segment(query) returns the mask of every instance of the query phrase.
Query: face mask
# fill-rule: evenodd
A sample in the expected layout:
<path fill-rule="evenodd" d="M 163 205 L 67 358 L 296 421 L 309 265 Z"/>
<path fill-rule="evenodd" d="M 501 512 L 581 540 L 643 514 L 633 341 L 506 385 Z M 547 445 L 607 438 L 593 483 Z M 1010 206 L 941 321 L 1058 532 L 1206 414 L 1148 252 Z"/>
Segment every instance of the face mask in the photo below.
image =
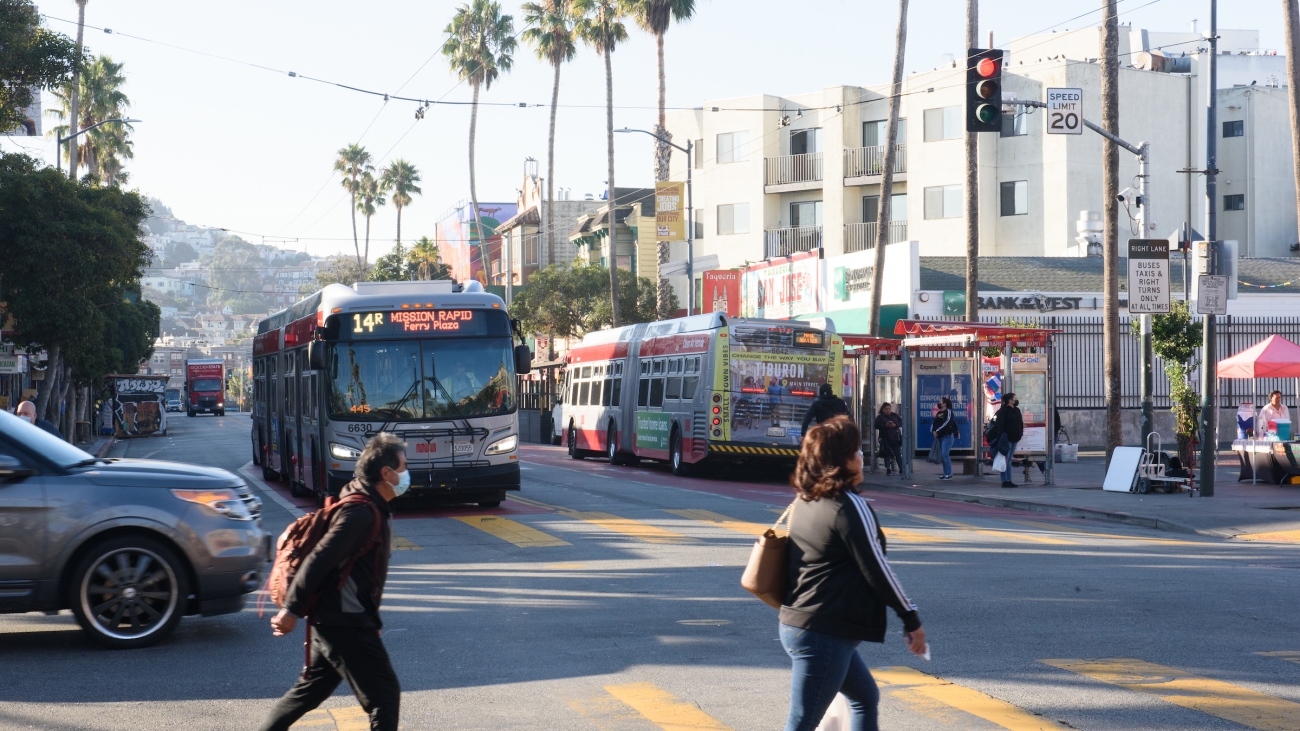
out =
<path fill-rule="evenodd" d="M 398 473 L 399 479 L 397 485 L 392 486 L 395 498 L 407 492 L 410 486 L 410 475 L 409 470 Z"/>

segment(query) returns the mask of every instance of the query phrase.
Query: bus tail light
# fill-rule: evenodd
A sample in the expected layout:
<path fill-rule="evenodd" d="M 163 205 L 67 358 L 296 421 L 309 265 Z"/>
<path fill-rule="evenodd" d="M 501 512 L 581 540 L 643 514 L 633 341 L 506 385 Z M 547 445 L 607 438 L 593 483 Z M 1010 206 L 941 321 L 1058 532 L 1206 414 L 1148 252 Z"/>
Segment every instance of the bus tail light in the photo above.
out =
<path fill-rule="evenodd" d="M 722 400 L 720 394 L 715 393 L 712 398 L 712 399 L 714 403 L 718 403 Z"/>
<path fill-rule="evenodd" d="M 720 407 L 715 405 L 712 409 L 712 413 L 717 414 L 721 413 L 720 412 Z"/>
<path fill-rule="evenodd" d="M 720 418 L 715 417 L 712 422 L 714 426 L 718 426 L 721 422 Z"/>

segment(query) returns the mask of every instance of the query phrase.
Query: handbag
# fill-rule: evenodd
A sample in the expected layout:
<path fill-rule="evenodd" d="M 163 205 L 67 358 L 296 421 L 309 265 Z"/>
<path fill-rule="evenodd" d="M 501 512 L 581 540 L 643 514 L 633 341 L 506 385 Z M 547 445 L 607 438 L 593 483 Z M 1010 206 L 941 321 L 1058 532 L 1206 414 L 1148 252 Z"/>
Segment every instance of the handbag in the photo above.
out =
<path fill-rule="evenodd" d="M 837 693 L 835 700 L 830 705 L 815 731 L 850 731 L 852 722 L 851 711 L 846 698 L 842 693 Z"/>
<path fill-rule="evenodd" d="M 773 526 L 765 531 L 755 542 L 740 581 L 742 587 L 773 608 L 780 608 L 783 602 L 787 567 L 787 553 L 789 537 L 789 527 L 795 502 L 792 502 L 781 515 Z M 777 529 L 785 523 L 785 535 L 778 534 Z"/>

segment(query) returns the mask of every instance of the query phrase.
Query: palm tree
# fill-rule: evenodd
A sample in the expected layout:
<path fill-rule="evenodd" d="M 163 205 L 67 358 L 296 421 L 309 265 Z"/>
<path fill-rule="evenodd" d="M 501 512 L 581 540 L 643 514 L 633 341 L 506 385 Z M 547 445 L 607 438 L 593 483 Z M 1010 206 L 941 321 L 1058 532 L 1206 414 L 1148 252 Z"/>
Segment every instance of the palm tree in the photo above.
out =
<path fill-rule="evenodd" d="M 413 201 L 412 194 L 422 194 L 422 190 L 415 184 L 421 181 L 421 177 L 416 167 L 406 159 L 397 159 L 392 162 L 382 171 L 379 182 L 382 190 L 391 193 L 390 200 L 396 210 L 396 218 L 397 222 L 396 233 L 397 245 L 401 245 L 401 218 L 403 209 Z"/>
<path fill-rule="evenodd" d="M 64 120 L 72 119 L 72 104 L 77 103 L 76 129 L 84 130 L 106 120 L 125 117 L 130 100 L 122 89 L 126 81 L 122 64 L 113 61 L 110 57 L 101 56 L 80 67 L 75 92 L 71 81 L 51 92 L 62 102 L 61 107 L 48 111 L 51 115 Z M 114 181 L 120 177 L 121 165 L 118 157 L 133 158 L 132 143 L 128 137 L 133 129 L 127 122 L 95 128 L 85 133 L 74 153 L 78 161 L 85 161 L 92 176 L 100 177 L 104 163 L 113 160 Z M 72 124 L 56 126 L 54 131 L 66 137 L 72 133 Z"/>
<path fill-rule="evenodd" d="M 575 0 L 574 10 L 580 16 L 576 26 L 577 35 L 588 45 L 603 55 L 606 74 L 606 104 L 608 176 L 607 209 L 610 257 L 609 264 L 610 288 L 613 328 L 620 325 L 618 301 L 616 215 L 616 197 L 614 156 L 612 61 L 612 53 L 618 44 L 627 38 L 626 30 L 621 21 L 624 13 L 623 0 Z"/>
<path fill-rule="evenodd" d="M 354 245 L 358 267 L 364 269 L 356 225 L 357 197 L 360 190 L 360 179 L 362 175 L 373 171 L 370 153 L 359 145 L 354 143 L 340 149 L 333 169 L 343 174 L 342 186 L 349 192 L 351 199 L 350 206 L 354 239 Z"/>
<path fill-rule="evenodd" d="M 436 243 L 424 235 L 413 244 L 408 254 L 408 261 L 417 266 L 419 279 L 423 281 L 431 279 L 434 271 L 440 262 L 440 254 Z"/>
<path fill-rule="evenodd" d="M 370 222 L 378 207 L 386 204 L 385 191 L 378 180 L 373 176 L 371 170 L 367 169 L 359 178 L 356 205 L 356 209 L 364 215 L 366 220 L 365 229 L 365 246 L 361 266 L 363 278 L 368 265 L 368 254 L 370 238 Z"/>
<path fill-rule="evenodd" d="M 664 56 L 664 36 L 672 21 L 682 22 L 690 19 L 695 9 L 695 0 L 626 0 L 627 6 L 639 27 L 655 36 L 657 48 L 658 80 L 658 119 L 654 134 L 662 138 L 656 142 L 655 159 L 656 181 L 668 181 L 671 152 L 671 148 L 667 141 L 672 139 L 666 128 L 666 78 Z M 670 308 L 671 290 L 665 277 L 660 273 L 657 290 L 657 314 L 662 320 L 671 317 Z M 659 270 L 668 263 L 670 255 L 670 242 L 659 242 L 657 254 Z M 693 282 L 687 285 L 694 286 Z"/>
<path fill-rule="evenodd" d="M 471 0 L 472 3 L 462 4 L 444 30 L 447 36 L 441 51 L 459 78 L 468 82 L 473 91 L 469 137 L 469 170 L 471 203 L 482 266 L 486 272 L 488 267 L 484 231 L 477 201 L 475 171 L 475 144 L 478 104 L 481 87 L 490 90 L 491 83 L 512 68 L 512 55 L 517 45 L 514 35 L 513 16 L 501 14 L 501 4 L 488 0 Z"/>
<path fill-rule="evenodd" d="M 534 46 L 537 58 L 554 66 L 554 74 L 548 143 L 547 164 L 547 217 L 546 221 L 548 264 L 555 263 L 554 233 L 554 149 L 561 67 L 564 63 L 572 60 L 576 54 L 575 29 L 576 18 L 573 12 L 573 0 L 543 0 L 542 3 L 528 2 L 523 5 L 526 29 L 522 35 L 524 40 Z"/>

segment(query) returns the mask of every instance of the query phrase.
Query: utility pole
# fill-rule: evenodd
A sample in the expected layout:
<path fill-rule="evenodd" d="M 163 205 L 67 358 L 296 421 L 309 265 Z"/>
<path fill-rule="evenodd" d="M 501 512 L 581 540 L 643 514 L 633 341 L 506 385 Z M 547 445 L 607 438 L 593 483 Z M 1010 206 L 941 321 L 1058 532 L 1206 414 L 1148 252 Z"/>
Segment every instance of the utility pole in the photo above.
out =
<path fill-rule="evenodd" d="M 964 202 L 966 222 L 966 306 L 965 321 L 978 322 L 978 285 L 979 229 L 978 154 L 978 133 L 967 129 L 964 140 L 965 160 L 965 179 Z M 978 0 L 966 0 L 966 45 L 968 49 L 978 48 Z"/>
<path fill-rule="evenodd" d="M 1140 352 L 1141 388 L 1140 393 L 1141 409 L 1140 432 L 1142 447 L 1146 448 L 1150 434 L 1154 431 L 1153 400 L 1153 351 L 1151 314 L 1140 314 L 1141 348 Z M 1139 145 L 1138 199 L 1139 203 L 1138 222 L 1140 231 L 1139 238 L 1147 239 L 1151 228 L 1151 221 L 1149 181 L 1150 147 L 1149 143 L 1144 142 Z M 1128 297 L 1133 298 L 1134 293 L 1130 291 Z M 1130 258 L 1129 267 L 1135 266 Z"/>
<path fill-rule="evenodd" d="M 1203 314 L 1203 345 L 1200 371 L 1202 399 L 1200 415 L 1201 452 L 1200 457 L 1201 480 L 1200 496 L 1211 498 L 1214 494 L 1217 455 L 1217 423 L 1218 419 L 1216 329 L 1216 316 Z M 1206 274 L 1218 274 L 1218 253 L 1216 204 L 1217 193 L 1217 0 L 1210 0 L 1210 18 L 1206 126 Z"/>
<path fill-rule="evenodd" d="M 1122 443 L 1118 283 L 1118 205 L 1117 194 L 1119 189 L 1118 146 L 1110 136 L 1118 134 L 1119 124 L 1118 95 L 1118 28 L 1116 0 L 1103 0 L 1103 49 L 1101 63 L 1102 124 L 1108 134 L 1103 142 L 1103 207 L 1104 215 L 1103 276 L 1104 313 L 1103 320 L 1104 364 L 1106 412 L 1106 461 L 1108 466 L 1114 449 Z"/>

